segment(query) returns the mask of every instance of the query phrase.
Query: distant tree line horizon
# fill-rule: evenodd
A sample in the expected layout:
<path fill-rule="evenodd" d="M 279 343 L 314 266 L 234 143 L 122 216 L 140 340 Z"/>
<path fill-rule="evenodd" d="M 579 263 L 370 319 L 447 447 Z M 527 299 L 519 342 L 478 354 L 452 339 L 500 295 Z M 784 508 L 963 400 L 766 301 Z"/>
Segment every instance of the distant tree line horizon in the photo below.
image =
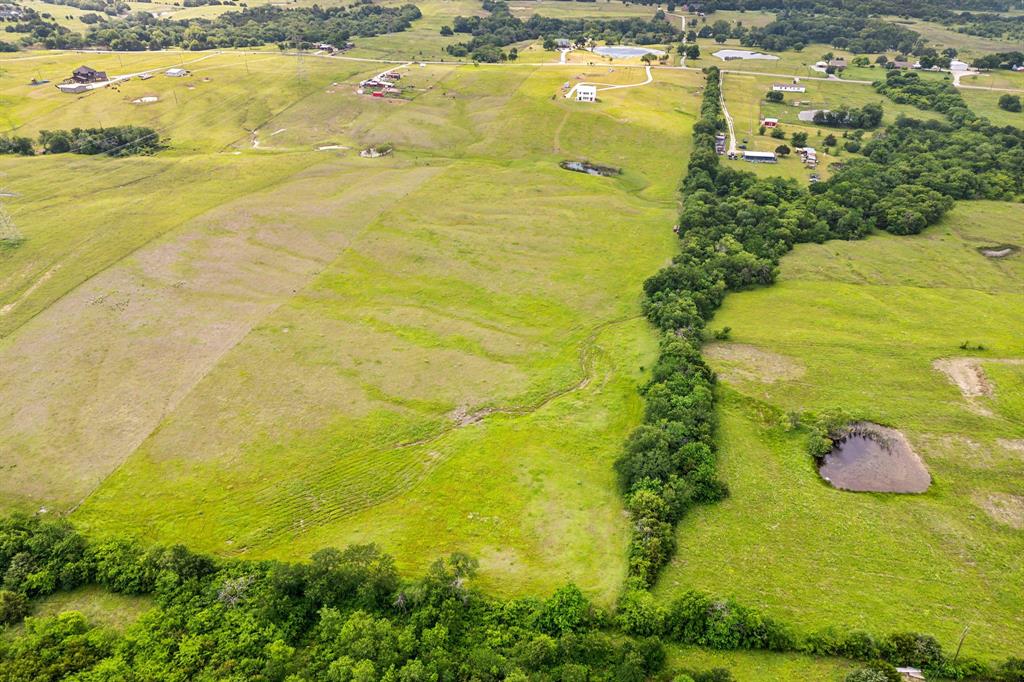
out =
<path fill-rule="evenodd" d="M 508 54 L 503 54 L 500 49 L 517 42 L 542 38 L 549 40 L 560 38 L 579 43 L 589 40 L 606 40 L 610 42 L 627 42 L 640 45 L 646 45 L 679 41 L 683 36 L 679 29 L 658 17 L 647 20 L 636 18 L 614 19 L 561 19 L 534 15 L 525 21 L 513 15 L 504 0 L 483 0 L 482 6 L 488 16 L 456 16 L 451 25 L 442 27 L 441 35 L 472 35 L 470 40 L 454 43 L 445 47 L 448 54 L 457 57 L 468 57 L 481 62 L 496 62 L 508 59 Z"/>
<path fill-rule="evenodd" d="M 215 18 L 159 19 L 144 11 L 136 11 L 118 19 L 102 18 L 88 26 L 85 35 L 76 33 L 51 21 L 46 21 L 38 12 L 30 11 L 19 21 L 7 26 L 5 31 L 31 34 L 22 44 L 40 44 L 49 49 L 71 49 L 85 47 L 108 47 L 115 50 L 130 51 L 158 50 L 173 47 L 189 50 L 248 47 L 276 44 L 282 47 L 305 47 L 317 43 L 343 44 L 353 37 L 365 37 L 405 31 L 423 14 L 415 4 L 387 7 L 374 4 L 369 0 L 360 0 L 351 7 L 322 8 L 318 6 L 285 8 L 267 4 L 226 13 Z"/>

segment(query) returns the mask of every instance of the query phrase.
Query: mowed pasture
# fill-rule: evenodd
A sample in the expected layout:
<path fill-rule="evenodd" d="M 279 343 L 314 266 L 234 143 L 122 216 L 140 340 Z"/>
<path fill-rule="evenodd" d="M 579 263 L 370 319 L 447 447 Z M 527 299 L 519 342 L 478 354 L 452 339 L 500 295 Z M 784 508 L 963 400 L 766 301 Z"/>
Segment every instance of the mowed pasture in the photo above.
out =
<path fill-rule="evenodd" d="M 706 352 L 719 375 L 721 468 L 732 496 L 717 506 L 697 510 L 679 525 L 679 552 L 656 589 L 664 599 L 688 587 L 731 596 L 808 630 L 821 627 L 861 628 L 877 634 L 905 630 L 932 632 L 951 651 L 967 627 L 964 654 L 992 658 L 1014 654 L 1024 634 L 1022 507 L 1024 434 L 1022 373 L 1024 313 L 1024 261 L 1019 254 L 1003 259 L 985 258 L 977 247 L 1019 243 L 1024 210 L 1020 204 L 964 201 L 938 225 L 915 237 L 874 236 L 864 241 L 801 246 L 783 260 L 780 281 L 770 288 L 730 295 L 711 325 L 731 328 L 731 341 L 710 345 Z M 805 436 L 789 427 L 792 414 L 840 408 L 853 416 L 901 429 L 928 467 L 934 482 L 922 495 L 852 493 L 833 489 L 821 480 L 806 449 Z M 973 397 L 932 366 L 936 360 L 952 358 L 980 367 L 987 389 Z"/>
<path fill-rule="evenodd" d="M 516 66 L 412 66 L 405 70 L 408 95 L 392 101 L 355 94 L 358 81 L 381 70 L 377 65 L 342 60 L 224 52 L 190 64 L 190 79 L 158 77 L 76 97 L 26 85 L 38 68 L 54 81 L 83 61 L 77 54 L 2 61 L 9 128 L 23 135 L 47 128 L 134 123 L 158 126 L 171 148 L 152 158 L 121 159 L 61 156 L 0 160 L 8 207 L 27 241 L 0 255 L 0 363 L 14 369 L 0 378 L 0 458 L 2 507 L 66 512 L 92 534 L 122 533 L 233 556 L 299 558 L 323 546 L 376 540 L 405 568 L 418 571 L 445 551 L 464 550 L 481 558 L 486 586 L 503 593 L 543 592 L 572 579 L 603 601 L 612 599 L 624 576 L 627 527 L 611 466 L 624 436 L 641 418 L 636 386 L 655 355 L 654 338 L 640 317 L 638 283 L 672 254 L 675 190 L 684 166 L 702 79 L 693 72 L 660 72 L 649 86 L 607 91 L 596 106 L 567 101 L 558 94 L 563 81 L 609 76 L 623 83 L 642 83 L 643 70 Z M 187 58 L 183 54 L 88 56 L 89 65 L 124 74 Z M 618 179 L 562 171 L 556 164 L 567 157 L 623 167 Z M 359 159 L 358 150 L 385 141 L 397 145 L 393 157 Z M 131 103 L 150 91 L 160 99 L 153 105 Z"/>

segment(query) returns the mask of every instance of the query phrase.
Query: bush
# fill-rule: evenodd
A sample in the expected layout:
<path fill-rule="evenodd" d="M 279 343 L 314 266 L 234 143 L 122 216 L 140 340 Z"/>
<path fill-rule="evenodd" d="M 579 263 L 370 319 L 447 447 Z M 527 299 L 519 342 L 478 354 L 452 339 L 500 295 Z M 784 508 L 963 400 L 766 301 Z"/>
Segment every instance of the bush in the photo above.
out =
<path fill-rule="evenodd" d="M 999 98 L 998 103 L 999 108 L 1011 112 L 1022 112 L 1022 106 L 1021 99 L 1019 95 L 1004 94 Z"/>
<path fill-rule="evenodd" d="M 15 624 L 20 622 L 30 611 L 28 599 L 22 594 L 6 590 L 0 590 L 0 625 Z"/>

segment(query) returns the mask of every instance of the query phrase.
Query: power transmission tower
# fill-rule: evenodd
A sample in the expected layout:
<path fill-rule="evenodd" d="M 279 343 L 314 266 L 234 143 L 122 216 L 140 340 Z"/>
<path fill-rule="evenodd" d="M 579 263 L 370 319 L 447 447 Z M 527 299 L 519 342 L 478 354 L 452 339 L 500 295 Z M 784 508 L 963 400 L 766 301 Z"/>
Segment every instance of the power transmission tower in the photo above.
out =
<path fill-rule="evenodd" d="M 19 245 L 24 239 L 24 237 L 17 227 L 13 219 L 4 206 L 0 203 L 0 247 L 13 246 Z"/>

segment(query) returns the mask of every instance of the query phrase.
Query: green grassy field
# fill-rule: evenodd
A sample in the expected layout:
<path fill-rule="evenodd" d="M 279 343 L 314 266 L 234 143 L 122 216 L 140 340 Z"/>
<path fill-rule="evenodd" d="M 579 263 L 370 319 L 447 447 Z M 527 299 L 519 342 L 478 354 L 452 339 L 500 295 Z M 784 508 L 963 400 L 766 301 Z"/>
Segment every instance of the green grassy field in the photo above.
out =
<path fill-rule="evenodd" d="M 688 670 L 703 671 L 720 668 L 729 670 L 736 682 L 759 682 L 765 680 L 780 682 L 802 682 L 808 680 L 823 682 L 840 682 L 856 665 L 847 661 L 794 654 L 784 654 L 760 651 L 717 651 L 692 647 L 673 646 L 668 649 L 668 665 Z"/>
<path fill-rule="evenodd" d="M 695 72 L 661 72 L 650 86 L 607 91 L 598 105 L 583 106 L 557 96 L 566 79 L 640 81 L 643 71 L 584 67 L 411 67 L 402 82 L 413 86 L 405 100 L 383 100 L 355 94 L 357 83 L 380 66 L 338 60 L 224 53 L 190 64 L 192 78 L 138 80 L 76 98 L 26 84 L 36 69 L 55 79 L 82 61 L 75 55 L 3 62 L 7 125 L 23 135 L 47 128 L 132 122 L 157 126 L 171 147 L 156 157 L 119 160 L 63 156 L 0 160 L 5 187 L 18 195 L 6 202 L 27 242 L 0 255 L 0 358 L 14 370 L 0 379 L 4 508 L 66 510 L 93 534 L 121 532 L 225 555 L 300 557 L 322 546 L 377 540 L 405 569 L 418 571 L 439 554 L 461 548 L 482 558 L 485 585 L 499 593 L 544 592 L 571 578 L 606 603 L 622 584 L 627 530 L 611 466 L 625 434 L 640 418 L 635 388 L 654 355 L 653 336 L 640 319 L 638 283 L 671 254 L 675 196 L 702 83 Z M 130 73 L 183 60 L 174 53 L 89 57 L 90 66 Z M 620 178 L 599 178 L 560 170 L 558 160 L 581 157 L 624 168 Z M 394 158 L 360 159 L 358 149 L 386 141 L 397 145 Z M 160 97 L 155 105 L 132 104 L 146 93 Z"/>
<path fill-rule="evenodd" d="M 805 629 L 834 625 L 865 628 L 878 633 L 907 629 L 932 632 L 951 650 L 966 626 L 965 653 L 987 657 L 1013 654 L 1024 633 L 1022 614 L 1022 538 L 1020 448 L 1023 442 L 1021 366 L 997 361 L 1023 358 L 1024 299 L 1020 288 L 1024 259 L 988 260 L 976 247 L 1017 240 L 1024 209 L 1018 203 L 961 203 L 941 224 L 916 237 L 877 236 L 861 242 L 801 246 L 783 261 L 781 279 L 774 287 L 729 296 L 712 325 L 732 327 L 732 340 L 707 349 L 713 365 L 720 374 L 722 471 L 733 492 L 728 500 L 690 515 L 678 528 L 679 554 L 657 587 L 661 597 L 691 587 L 734 597 Z M 857 417 L 901 428 L 930 470 L 934 484 L 924 495 L 855 494 L 832 489 L 817 476 L 800 434 L 787 430 L 787 412 L 839 407 Z M 969 402 L 945 376 L 931 367 L 934 359 L 978 355 L 995 394 Z M 964 340 L 985 346 L 985 352 L 959 350 Z"/>
<path fill-rule="evenodd" d="M 118 630 L 122 630 L 131 624 L 154 605 L 152 597 L 115 594 L 96 586 L 77 588 L 72 591 L 60 591 L 46 597 L 34 604 L 31 616 L 42 618 L 54 616 L 67 611 L 76 611 L 81 613 L 92 623 Z M 22 624 L 6 626 L 0 630 L 0 638 L 17 636 L 23 629 Z"/>

